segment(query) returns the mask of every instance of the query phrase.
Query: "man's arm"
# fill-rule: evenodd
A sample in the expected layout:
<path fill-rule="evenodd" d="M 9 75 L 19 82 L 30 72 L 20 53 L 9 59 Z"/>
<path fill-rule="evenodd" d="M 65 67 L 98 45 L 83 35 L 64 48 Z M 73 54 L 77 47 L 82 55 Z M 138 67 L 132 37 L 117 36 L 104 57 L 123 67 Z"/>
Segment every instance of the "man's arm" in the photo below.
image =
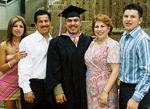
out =
<path fill-rule="evenodd" d="M 67 100 L 64 93 L 61 82 L 60 84 L 59 84 L 54 88 L 54 92 L 55 98 L 57 103 L 64 103 L 66 100 L 67 102 Z"/>
<path fill-rule="evenodd" d="M 61 58 L 57 41 L 57 38 L 53 39 L 52 39 L 49 46 L 48 51 L 47 58 L 47 62 L 46 77 L 46 96 L 47 96 L 49 100 L 51 100 L 51 96 L 55 94 L 53 93 L 57 94 L 56 95 L 62 94 L 62 92 L 58 94 L 57 91 L 60 90 L 59 85 L 57 84 L 61 84 L 62 78 L 62 66 L 61 62 L 62 62 L 60 58 Z M 55 91 L 54 93 L 53 92 L 54 91 Z"/>
<path fill-rule="evenodd" d="M 127 107 L 135 106 L 135 108 L 138 108 L 139 103 L 148 92 L 150 88 L 150 47 L 149 49 L 150 45 L 150 41 L 146 39 L 142 39 L 142 40 L 139 45 L 138 48 L 137 53 L 139 57 L 139 64 L 140 76 L 138 80 L 137 86 L 135 87 L 135 91 L 131 99 L 129 100 L 127 105 L 129 106 Z"/>
<path fill-rule="evenodd" d="M 31 56 L 29 52 L 28 48 L 24 40 L 22 41 L 21 42 L 19 46 L 20 50 L 22 50 L 26 51 L 27 55 L 26 58 L 20 60 L 20 62 L 18 64 L 18 72 L 19 78 L 18 78 L 19 80 L 18 81 L 19 85 L 22 89 L 24 93 L 24 97 L 27 102 L 32 103 L 34 98 L 35 98 L 30 86 L 30 82 L 29 80 L 31 76 L 32 67 L 32 63 Z"/>

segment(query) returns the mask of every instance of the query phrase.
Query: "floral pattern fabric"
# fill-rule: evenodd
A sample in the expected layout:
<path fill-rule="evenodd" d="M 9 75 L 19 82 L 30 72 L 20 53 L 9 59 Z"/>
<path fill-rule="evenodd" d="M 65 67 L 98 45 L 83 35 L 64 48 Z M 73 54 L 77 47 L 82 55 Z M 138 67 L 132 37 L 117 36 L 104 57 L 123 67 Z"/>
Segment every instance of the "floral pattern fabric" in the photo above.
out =
<path fill-rule="evenodd" d="M 110 38 L 109 38 L 97 47 L 95 49 L 94 45 L 96 44 L 96 39 L 92 41 L 88 49 L 85 54 L 85 63 L 87 66 L 86 78 L 87 88 L 87 89 L 88 109 L 117 109 L 118 97 L 118 92 L 117 81 L 112 88 L 109 93 L 108 101 L 108 105 L 104 105 L 100 103 L 100 97 L 107 82 L 111 74 L 111 69 L 109 63 L 120 63 L 120 47 L 118 42 Z"/>

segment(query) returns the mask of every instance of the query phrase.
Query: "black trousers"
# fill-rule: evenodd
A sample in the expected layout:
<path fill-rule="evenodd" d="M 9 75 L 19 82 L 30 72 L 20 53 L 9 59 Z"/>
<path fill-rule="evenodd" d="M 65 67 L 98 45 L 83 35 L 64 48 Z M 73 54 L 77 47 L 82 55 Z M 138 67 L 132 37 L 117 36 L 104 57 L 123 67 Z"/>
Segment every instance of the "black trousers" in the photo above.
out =
<path fill-rule="evenodd" d="M 30 86 L 34 94 L 35 98 L 33 103 L 27 103 L 29 102 L 25 101 L 24 96 L 24 94 L 22 90 L 21 91 L 21 101 L 22 109 L 51 109 L 49 108 L 50 106 L 46 100 L 45 93 L 45 82 L 43 80 L 39 80 L 31 79 L 30 82 L 31 82 Z"/>
<path fill-rule="evenodd" d="M 135 91 L 136 84 L 130 84 L 122 83 L 122 81 L 120 87 L 119 102 L 119 109 L 126 109 L 128 100 L 130 99 Z M 150 90 L 144 97 L 140 103 L 139 102 L 139 106 L 138 109 L 148 109 L 148 108 L 150 105 Z"/>

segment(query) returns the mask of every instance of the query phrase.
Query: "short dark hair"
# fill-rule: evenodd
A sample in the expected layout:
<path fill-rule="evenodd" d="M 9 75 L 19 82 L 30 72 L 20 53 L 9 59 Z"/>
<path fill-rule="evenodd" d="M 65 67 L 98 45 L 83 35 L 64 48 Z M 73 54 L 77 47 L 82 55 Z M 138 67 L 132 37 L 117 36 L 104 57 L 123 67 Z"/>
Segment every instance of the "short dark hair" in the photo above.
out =
<path fill-rule="evenodd" d="M 141 18 L 143 14 L 143 10 L 141 6 L 136 4 L 130 4 L 126 6 L 125 7 L 123 11 L 123 14 L 125 10 L 137 10 L 139 15 L 139 18 Z"/>
<path fill-rule="evenodd" d="M 47 15 L 48 15 L 50 21 L 51 21 L 51 17 L 50 13 L 45 10 L 38 10 L 34 15 L 34 23 L 38 22 L 37 21 L 37 16 L 46 14 Z"/>

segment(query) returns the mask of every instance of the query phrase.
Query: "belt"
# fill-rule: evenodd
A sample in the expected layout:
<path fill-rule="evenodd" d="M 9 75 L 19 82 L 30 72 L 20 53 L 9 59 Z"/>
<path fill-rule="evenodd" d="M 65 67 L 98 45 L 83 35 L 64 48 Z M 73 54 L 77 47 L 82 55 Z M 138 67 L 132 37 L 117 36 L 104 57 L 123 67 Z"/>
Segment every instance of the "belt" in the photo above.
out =
<path fill-rule="evenodd" d="M 44 79 L 30 79 L 30 82 L 36 82 L 45 83 L 47 81 Z"/>
<path fill-rule="evenodd" d="M 138 84 L 127 83 L 121 82 L 121 86 L 136 86 Z"/>

